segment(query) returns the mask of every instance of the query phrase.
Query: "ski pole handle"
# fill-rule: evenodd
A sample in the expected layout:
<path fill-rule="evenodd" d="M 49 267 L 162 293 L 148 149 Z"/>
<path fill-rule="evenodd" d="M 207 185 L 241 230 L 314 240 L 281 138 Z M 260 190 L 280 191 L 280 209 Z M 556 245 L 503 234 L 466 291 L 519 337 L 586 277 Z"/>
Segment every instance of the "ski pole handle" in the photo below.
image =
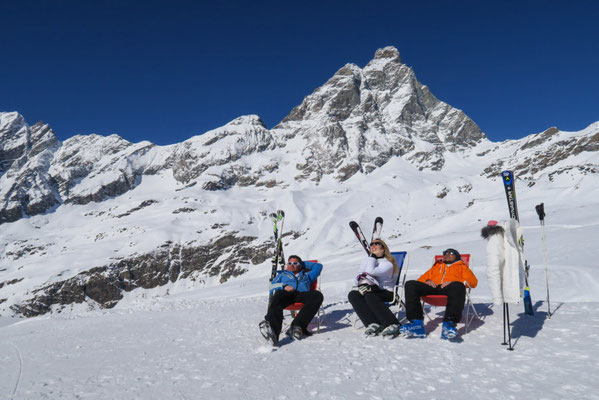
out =
<path fill-rule="evenodd" d="M 542 203 L 537 205 L 536 204 L 535 209 L 536 211 L 540 221 L 543 222 L 546 215 L 544 211 L 544 203 Z"/>

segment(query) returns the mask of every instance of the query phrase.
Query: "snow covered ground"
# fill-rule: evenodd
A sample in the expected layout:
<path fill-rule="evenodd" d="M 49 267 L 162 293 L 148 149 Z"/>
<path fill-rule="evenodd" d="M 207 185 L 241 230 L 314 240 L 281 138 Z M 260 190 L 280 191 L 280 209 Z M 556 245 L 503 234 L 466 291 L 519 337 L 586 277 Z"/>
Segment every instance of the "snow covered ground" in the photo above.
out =
<path fill-rule="evenodd" d="M 325 318 L 319 333 L 305 340 L 293 343 L 284 338 L 276 351 L 263 343 L 256 327 L 265 312 L 269 265 L 265 264 L 223 284 L 165 296 L 165 288 L 132 292 L 112 310 L 66 309 L 59 313 L 30 319 L 0 318 L 0 398 L 15 399 L 387 399 L 522 399 L 599 399 L 599 281 L 597 277 L 599 208 L 588 200 L 586 205 L 563 208 L 548 215 L 547 230 L 552 317 L 548 319 L 539 226 L 529 217 L 524 222 L 527 255 L 532 265 L 531 287 L 536 316 L 525 316 L 521 305 L 511 306 L 512 330 L 514 351 L 507 351 L 503 342 L 501 310 L 491 306 L 491 296 L 485 279 L 484 242 L 474 230 L 458 234 L 451 224 L 438 228 L 434 235 L 391 239 L 393 250 L 407 249 L 411 254 L 406 276 L 413 280 L 428 268 L 434 254 L 450 246 L 473 255 L 472 267 L 481 283 L 472 293 L 475 306 L 481 317 L 467 334 L 460 325 L 461 341 L 453 343 L 440 340 L 441 310 L 434 310 L 435 319 L 427 323 L 427 339 L 366 339 L 361 330 L 352 329 L 353 312 L 345 297 L 362 254 L 357 246 L 348 253 L 314 254 L 325 266 L 322 278 Z"/>

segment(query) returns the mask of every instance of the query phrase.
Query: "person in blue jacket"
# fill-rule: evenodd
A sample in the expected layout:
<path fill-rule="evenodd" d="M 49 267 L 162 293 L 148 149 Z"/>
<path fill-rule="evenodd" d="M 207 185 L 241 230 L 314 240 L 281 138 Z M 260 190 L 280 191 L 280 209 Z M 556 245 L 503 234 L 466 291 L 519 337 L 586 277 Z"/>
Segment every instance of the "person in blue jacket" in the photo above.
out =
<path fill-rule="evenodd" d="M 323 301 L 323 294 L 319 291 L 311 291 L 310 287 L 320 274 L 323 268 L 322 264 L 308 261 L 302 261 L 298 255 L 293 255 L 288 258 L 286 270 L 280 271 L 272 281 L 271 288 L 272 298 L 264 321 L 260 322 L 260 330 L 264 338 L 276 346 L 282 329 L 283 311 L 286 307 L 296 302 L 300 302 L 304 305 L 294 319 L 286 333 L 291 339 L 300 339 L 312 335 L 307 326 L 316 314 Z"/>

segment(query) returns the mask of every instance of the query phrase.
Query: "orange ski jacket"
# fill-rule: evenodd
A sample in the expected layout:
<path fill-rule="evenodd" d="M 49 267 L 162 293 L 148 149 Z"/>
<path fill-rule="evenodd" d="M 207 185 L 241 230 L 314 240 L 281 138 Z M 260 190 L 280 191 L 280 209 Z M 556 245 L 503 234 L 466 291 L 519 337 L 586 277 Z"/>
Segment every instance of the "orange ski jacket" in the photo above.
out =
<path fill-rule="evenodd" d="M 428 280 L 432 280 L 435 284 L 439 285 L 445 282 L 457 281 L 462 282 L 467 282 L 471 288 L 475 288 L 478 282 L 477 278 L 469 268 L 463 261 L 459 260 L 449 265 L 440 260 L 435 263 L 428 271 L 421 276 L 418 280 L 424 283 Z"/>

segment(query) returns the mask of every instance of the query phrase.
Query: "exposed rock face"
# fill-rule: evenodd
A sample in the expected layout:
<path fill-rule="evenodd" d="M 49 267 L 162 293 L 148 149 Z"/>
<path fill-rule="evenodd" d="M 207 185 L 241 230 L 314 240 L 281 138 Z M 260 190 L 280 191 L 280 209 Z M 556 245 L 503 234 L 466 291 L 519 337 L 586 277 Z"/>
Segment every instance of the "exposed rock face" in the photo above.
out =
<path fill-rule="evenodd" d="M 274 149 L 276 145 L 272 134 L 268 131 L 260 118 L 256 116 L 245 116 L 236 119 L 221 128 L 208 132 L 201 136 L 190 139 L 175 147 L 173 159 L 173 175 L 179 182 L 186 183 L 198 178 L 211 167 L 227 166 L 227 168 L 221 169 L 219 174 L 212 174 L 208 182 L 204 183 L 204 188 L 208 190 L 225 190 L 238 183 L 240 179 L 251 173 L 251 169 L 238 160 L 245 156 Z"/>
<path fill-rule="evenodd" d="M 59 204 L 60 200 L 54 192 L 55 184 L 51 176 L 47 173 L 54 152 L 59 148 L 60 144 L 50 127 L 40 122 L 31 127 L 26 124 L 22 116 L 16 113 L 0 113 L 0 171 L 1 175 L 0 184 L 0 197 L 2 201 L 0 209 L 0 223 L 15 221 L 26 215 L 34 215 L 42 213 Z"/>
<path fill-rule="evenodd" d="M 260 264 L 272 255 L 270 243 L 264 244 L 256 243 L 253 237 L 237 237 L 233 231 L 219 238 L 214 243 L 198 246 L 166 243 L 154 252 L 116 261 L 110 265 L 93 268 L 69 279 L 56 282 L 36 289 L 33 297 L 12 308 L 15 313 L 28 317 L 44 314 L 51 311 L 53 306 L 61 306 L 92 301 L 105 308 L 113 308 L 123 297 L 123 293 L 139 288 L 149 289 L 165 285 L 180 279 L 199 279 L 203 275 L 210 277 L 219 275 L 221 284 L 230 278 L 241 274 L 246 271 L 239 264 Z M 224 254 L 229 254 L 226 258 L 220 257 Z M 16 282 L 5 282 L 10 285 Z"/>
<path fill-rule="evenodd" d="M 571 135 L 566 132 L 561 132 L 555 126 L 541 133 L 529 136 L 519 141 L 505 144 L 514 148 L 513 152 L 507 157 L 500 157 L 484 170 L 483 174 L 488 177 L 498 176 L 500 172 L 508 166 L 515 171 L 523 178 L 531 179 L 536 175 L 569 159 L 573 160 L 573 165 L 565 165 L 551 174 L 560 173 L 573 169 L 577 169 L 585 173 L 595 173 L 599 168 L 595 163 L 581 163 L 575 159 L 578 154 L 585 153 L 591 154 L 599 150 L 599 123 L 595 123 L 584 130 L 589 133 L 585 135 Z"/>

